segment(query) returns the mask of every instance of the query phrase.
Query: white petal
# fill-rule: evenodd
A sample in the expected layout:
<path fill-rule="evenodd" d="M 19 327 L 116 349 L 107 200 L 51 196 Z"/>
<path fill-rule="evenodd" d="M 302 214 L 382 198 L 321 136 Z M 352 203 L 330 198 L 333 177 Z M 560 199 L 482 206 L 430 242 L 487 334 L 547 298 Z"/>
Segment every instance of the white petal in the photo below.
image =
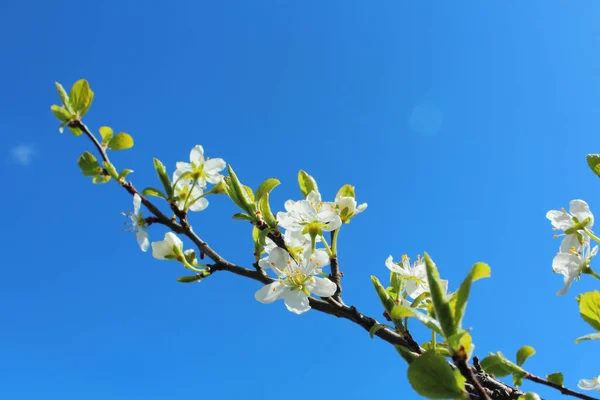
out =
<path fill-rule="evenodd" d="M 365 203 L 358 205 L 358 206 L 355 211 L 355 215 L 360 213 L 364 211 L 368 206 L 368 204 L 366 203 Z"/>
<path fill-rule="evenodd" d="M 264 304 L 268 304 L 274 302 L 287 292 L 290 291 L 278 281 L 276 281 L 264 286 L 255 293 L 255 299 L 260 302 Z"/>
<path fill-rule="evenodd" d="M 160 241 L 158 242 L 154 242 L 151 244 L 153 257 L 160 260 L 165 260 L 168 258 L 164 257 L 172 254 L 172 245 L 166 241 Z"/>
<path fill-rule="evenodd" d="M 321 297 L 331 297 L 335 292 L 337 288 L 335 284 L 327 278 L 315 278 L 315 282 L 313 287 L 311 288 L 311 292 Z"/>
<path fill-rule="evenodd" d="M 213 175 L 214 175 L 223 170 L 226 168 L 226 163 L 223 159 L 219 158 L 214 158 L 206 161 L 205 164 L 204 170 L 208 176 Z"/>
<path fill-rule="evenodd" d="M 553 226 L 558 229 L 563 230 L 567 229 L 573 225 L 572 217 L 568 214 L 562 211 L 552 210 L 546 213 L 546 218 L 549 219 Z"/>
<path fill-rule="evenodd" d="M 190 155 L 190 161 L 198 165 L 202 164 L 204 161 L 203 151 L 203 147 L 201 145 L 197 145 L 191 150 Z"/>
<path fill-rule="evenodd" d="M 307 270 L 311 272 L 308 273 L 312 273 L 312 271 L 317 271 L 317 273 L 320 273 L 321 269 L 328 265 L 330 261 L 328 254 L 322 250 L 316 250 L 307 260 Z"/>
<path fill-rule="evenodd" d="M 201 211 L 207 208 L 207 207 L 209 203 L 207 199 L 205 198 L 201 198 L 193 203 L 189 208 L 190 211 Z"/>
<path fill-rule="evenodd" d="M 579 222 L 581 222 L 589 217 L 591 219 L 589 224 L 586 226 L 591 228 L 593 225 L 594 217 L 590 210 L 588 205 L 585 201 L 581 200 L 572 200 L 570 203 L 570 213 L 574 216 L 578 218 Z"/>
<path fill-rule="evenodd" d="M 357 203 L 355 199 L 351 197 L 342 197 L 335 203 L 337 203 L 340 211 L 341 212 L 346 208 L 348 209 L 347 213 L 351 216 L 356 208 Z"/>
<path fill-rule="evenodd" d="M 147 232 L 145 230 L 139 229 L 136 233 L 136 238 L 139 245 L 142 251 L 145 252 L 148 250 L 150 244 L 149 240 L 149 236 Z"/>
<path fill-rule="evenodd" d="M 134 196 L 133 201 L 133 205 L 134 209 L 133 212 L 136 216 L 139 212 L 141 203 L 141 198 L 137 192 Z"/>
<path fill-rule="evenodd" d="M 176 246 L 181 249 L 182 247 L 183 249 L 183 244 L 181 240 L 172 232 L 167 232 L 165 235 L 165 241 L 171 245 L 172 246 Z"/>
<path fill-rule="evenodd" d="M 271 267 L 277 267 L 275 268 L 285 269 L 288 265 L 288 261 L 290 261 L 290 257 L 287 251 L 281 248 L 277 247 L 278 248 L 273 249 L 268 258 L 269 263 Z"/>
<path fill-rule="evenodd" d="M 569 276 L 573 274 L 576 274 L 581 266 L 582 262 L 581 258 L 575 254 L 569 253 L 558 253 L 554 258 L 552 264 L 553 272 L 562 274 L 565 276 Z"/>
<path fill-rule="evenodd" d="M 320 193 L 313 190 L 309 193 L 307 195 L 306 199 L 308 202 L 312 202 L 317 203 L 321 202 L 321 197 Z"/>
<path fill-rule="evenodd" d="M 328 225 L 327 228 L 323 228 L 323 231 L 332 231 L 338 229 L 342 224 L 341 217 L 340 219 L 339 215 L 335 215 L 332 220 L 328 221 Z"/>
<path fill-rule="evenodd" d="M 309 300 L 304 292 L 297 290 L 286 290 L 283 295 L 284 300 L 286 306 L 288 310 L 296 314 L 301 314 L 307 311 L 311 308 L 309 304 Z"/>
<path fill-rule="evenodd" d="M 565 235 L 561 243 L 560 248 L 560 252 L 569 253 L 571 249 L 573 247 L 577 250 L 581 249 L 581 245 L 578 240 L 576 235 L 572 234 L 570 235 Z M 584 234 L 584 238 L 587 238 L 587 235 Z"/>
<path fill-rule="evenodd" d="M 598 383 L 594 380 L 582 379 L 578 381 L 578 387 L 583 390 L 593 390 L 597 388 L 598 387 Z"/>
<path fill-rule="evenodd" d="M 385 263 L 387 268 L 394 272 L 398 273 L 402 275 L 406 275 L 408 273 L 405 270 L 393 262 L 393 258 L 391 255 L 386 259 Z"/>

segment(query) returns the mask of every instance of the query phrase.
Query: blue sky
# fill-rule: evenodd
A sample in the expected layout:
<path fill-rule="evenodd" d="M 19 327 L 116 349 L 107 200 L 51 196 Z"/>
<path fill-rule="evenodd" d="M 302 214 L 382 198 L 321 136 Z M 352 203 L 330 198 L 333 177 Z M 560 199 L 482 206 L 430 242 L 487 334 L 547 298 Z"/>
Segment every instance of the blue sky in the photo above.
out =
<path fill-rule="evenodd" d="M 177 264 L 158 260 L 140 252 L 132 235 L 120 231 L 132 199 L 116 185 L 93 186 L 76 167 L 77 156 L 92 147 L 85 139 L 60 134 L 48 106 L 59 101 L 52 83 L 56 80 L 68 87 L 79 78 L 88 79 L 97 96 L 85 122 L 96 131 L 103 124 L 134 135 L 135 149 L 113 155 L 116 166 L 136 170 L 131 179 L 137 187 L 158 186 L 151 159 L 158 156 L 172 172 L 176 161 L 186 161 L 193 145 L 202 144 L 208 156 L 225 158 L 245 183 L 255 187 L 265 178 L 276 177 L 283 182 L 272 194 L 273 209 L 282 210 L 284 200 L 301 198 L 296 182 L 297 171 L 304 168 L 316 178 L 325 197 L 332 198 L 343 183 L 355 184 L 359 202 L 368 202 L 369 208 L 340 233 L 340 257 L 346 302 L 379 319 L 382 311 L 368 276 L 387 277 L 386 256 L 429 252 L 454 291 L 475 261 L 485 261 L 492 266 L 492 279 L 476 283 L 466 315 L 480 357 L 497 350 L 512 356 L 521 345 L 533 345 L 538 353 L 525 364 L 537 376 L 561 370 L 568 386 L 597 374 L 598 344 L 572 342 L 591 329 L 579 318 L 575 296 L 599 285 L 585 277 L 564 297 L 556 297 L 563 279 L 551 273 L 551 262 L 558 246 L 544 213 L 567 205 L 570 199 L 583 198 L 600 211 L 600 182 L 586 167 L 585 154 L 600 152 L 600 34 L 598 2 L 531 1 L 375 2 L 345 1 L 307 2 L 109 2 L 5 2 L 0 6 L 1 68 L 0 171 L 5 227 L 1 232 L 0 328 L 0 397 L 15 399 L 178 399 L 195 397 L 285 399 L 324 398 L 418 398 L 407 384 L 405 365 L 392 348 L 348 322 L 314 312 L 296 316 L 286 311 L 283 304 L 262 305 L 252 298 L 259 285 L 223 272 L 197 285 L 183 285 L 174 280 L 185 273 Z M 231 261 L 250 266 L 252 246 L 249 226 L 229 218 L 237 210 L 222 196 L 191 220 L 200 236 Z M 430 336 L 413 321 L 413 333 L 421 343 Z M 554 399 L 559 396 L 528 383 L 523 387 Z M 161 240 L 165 230 L 150 230 L 151 238 Z"/>

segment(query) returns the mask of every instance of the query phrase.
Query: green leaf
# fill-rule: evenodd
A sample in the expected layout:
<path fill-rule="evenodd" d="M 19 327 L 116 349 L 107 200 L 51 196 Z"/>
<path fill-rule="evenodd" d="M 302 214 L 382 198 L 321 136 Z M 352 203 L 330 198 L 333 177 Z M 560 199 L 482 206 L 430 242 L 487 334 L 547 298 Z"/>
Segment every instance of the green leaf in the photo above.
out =
<path fill-rule="evenodd" d="M 185 283 L 199 282 L 200 281 L 204 278 L 202 275 L 198 274 L 198 275 L 189 276 L 185 276 L 179 277 L 177 279 L 178 282 Z"/>
<path fill-rule="evenodd" d="M 102 144 L 107 145 L 111 140 L 113 136 L 113 129 L 107 126 L 103 126 L 99 128 L 99 129 L 102 139 Z"/>
<path fill-rule="evenodd" d="M 447 338 L 452 336 L 456 331 L 453 316 L 440 279 L 438 271 L 436 266 L 427 253 L 425 253 L 424 257 L 426 268 L 428 284 L 429 284 L 431 298 L 437 319 L 439 322 L 443 332 L 443 336 Z"/>
<path fill-rule="evenodd" d="M 593 334 L 588 334 L 580 337 L 575 340 L 576 345 L 577 344 L 582 341 L 591 340 L 599 340 L 600 338 L 600 333 L 591 333 Z"/>
<path fill-rule="evenodd" d="M 513 374 L 513 386 L 518 387 L 522 385 L 523 383 L 523 375 L 521 374 Z"/>
<path fill-rule="evenodd" d="M 453 371 L 444 357 L 433 352 L 428 351 L 417 358 L 408 366 L 408 378 L 410 383 L 413 388 L 419 395 L 432 399 L 453 399 L 462 397 L 464 393 L 464 387 L 465 379 L 458 370 Z"/>
<path fill-rule="evenodd" d="M 149 196 L 158 197 L 166 200 L 167 198 L 165 194 L 158 189 L 151 187 L 147 187 L 142 191 L 142 195 L 145 196 Z"/>
<path fill-rule="evenodd" d="M 94 95 L 93 91 L 89 87 L 88 81 L 82 79 L 76 82 L 72 87 L 70 93 L 70 104 L 74 112 L 78 114 L 81 117 L 85 115 L 91 106 Z"/>
<path fill-rule="evenodd" d="M 461 330 L 447 339 L 448 345 L 451 350 L 455 353 L 460 355 L 468 360 L 470 357 L 475 347 L 472 343 L 472 337 L 466 330 Z"/>
<path fill-rule="evenodd" d="M 547 380 L 552 383 L 561 386 L 563 386 L 564 381 L 564 377 L 562 373 L 560 372 L 557 372 L 546 375 L 546 380 Z"/>
<path fill-rule="evenodd" d="M 118 180 L 119 178 L 117 171 L 114 166 L 110 162 L 106 161 L 104 162 L 103 163 L 104 167 L 108 173 L 113 179 Z"/>
<path fill-rule="evenodd" d="M 496 375 L 497 377 L 501 377 L 506 376 L 512 374 L 525 374 L 526 372 L 522 368 L 506 359 L 501 352 L 497 352 L 496 354 L 492 353 L 488 356 L 481 360 L 480 364 L 483 369 L 488 373 Z"/>
<path fill-rule="evenodd" d="M 446 344 L 441 343 L 436 343 L 435 352 L 443 356 L 451 356 L 451 354 Z M 426 342 L 421 345 L 422 348 L 426 350 L 434 350 L 431 342 Z"/>
<path fill-rule="evenodd" d="M 375 276 L 371 276 L 371 279 L 376 290 L 379 296 L 383 306 L 385 310 L 389 313 L 391 313 L 393 308 L 396 304 L 394 300 L 390 296 L 389 294 L 381 284 Z"/>
<path fill-rule="evenodd" d="M 583 319 L 597 331 L 600 331 L 600 294 L 597 290 L 592 292 L 588 292 L 581 294 L 578 298 L 580 314 Z"/>
<path fill-rule="evenodd" d="M 134 172 L 133 170 L 129 169 L 123 169 L 119 174 L 118 178 L 121 179 L 125 179 L 130 173 Z"/>
<path fill-rule="evenodd" d="M 525 361 L 530 357 L 536 353 L 534 348 L 530 346 L 523 346 L 517 351 L 516 356 L 516 361 L 518 366 L 522 366 Z"/>
<path fill-rule="evenodd" d="M 518 397 L 518 400 L 541 400 L 540 396 L 538 394 L 531 392 L 529 392 L 524 395 Z"/>
<path fill-rule="evenodd" d="M 51 110 L 56 118 L 62 123 L 66 123 L 70 121 L 71 117 L 71 114 L 63 107 L 56 105 L 51 105 Z"/>
<path fill-rule="evenodd" d="M 350 197 L 355 198 L 355 194 L 354 187 L 348 184 L 346 184 L 339 190 L 336 196 L 336 199 L 338 196 L 343 197 Z"/>
<path fill-rule="evenodd" d="M 122 132 L 115 134 L 112 138 L 108 143 L 108 147 L 112 150 L 122 150 L 131 148 L 134 144 L 133 138 L 127 133 Z"/>
<path fill-rule="evenodd" d="M 99 175 L 94 176 L 94 177 L 92 181 L 95 184 L 103 184 L 108 182 L 111 178 L 111 176 L 109 175 L 105 175 L 101 173 L 97 174 Z"/>
<path fill-rule="evenodd" d="M 391 271 L 390 274 L 390 282 L 392 289 L 392 293 L 393 293 L 397 295 L 404 292 L 406 285 L 407 281 L 404 279 L 402 277 L 399 273 Z"/>
<path fill-rule="evenodd" d="M 243 185 L 242 185 L 246 193 L 250 199 L 252 203 L 255 203 L 255 199 L 253 191 L 249 186 Z"/>
<path fill-rule="evenodd" d="M 394 346 L 396 350 L 405 361 L 409 364 L 411 363 L 419 357 L 419 355 L 407 349 L 406 347 L 398 345 L 394 345 Z"/>
<path fill-rule="evenodd" d="M 77 162 L 84 176 L 88 176 L 93 177 L 97 175 L 102 172 L 102 168 L 95 157 L 89 152 L 84 152 L 79 158 Z"/>
<path fill-rule="evenodd" d="M 236 202 L 237 205 L 249 214 L 254 214 L 253 206 L 254 201 L 250 197 L 243 184 L 242 185 L 234 171 L 230 165 L 227 166 L 228 170 L 230 188 L 233 192 L 239 203 Z"/>
<path fill-rule="evenodd" d="M 253 221 L 254 219 L 250 216 L 244 213 L 237 213 L 233 215 L 232 219 L 237 220 Z"/>
<path fill-rule="evenodd" d="M 75 136 L 79 136 L 83 133 L 80 128 L 69 126 L 69 129 L 71 133 Z"/>
<path fill-rule="evenodd" d="M 255 197 L 259 202 L 265 194 L 269 194 L 274 188 L 280 184 L 280 181 L 274 178 L 270 178 L 266 180 L 257 188 L 256 195 Z"/>
<path fill-rule="evenodd" d="M 160 180 L 166 193 L 167 199 L 171 199 L 173 196 L 173 188 L 169 177 L 167 174 L 166 169 L 159 159 L 153 158 L 155 169 Z"/>
<path fill-rule="evenodd" d="M 599 177 L 600 177 L 600 154 L 590 154 L 586 157 L 588 165 L 593 172 Z"/>
<path fill-rule="evenodd" d="M 474 265 L 456 293 L 456 301 L 454 304 L 454 308 L 453 312 L 454 316 L 454 330 L 462 329 L 462 321 L 470 292 L 471 284 L 476 281 L 483 278 L 489 277 L 491 271 L 489 265 L 479 262 Z"/>
<path fill-rule="evenodd" d="M 318 187 L 316 182 L 313 177 L 309 175 L 304 171 L 300 169 L 298 176 L 298 180 L 301 192 L 305 198 L 312 191 L 318 192 Z"/>
<path fill-rule="evenodd" d="M 389 316 L 394 322 L 399 321 L 403 318 L 410 317 L 414 317 L 416 318 L 425 325 L 437 333 L 442 334 L 442 330 L 438 321 L 426 314 L 415 309 L 407 307 L 401 304 L 394 304 L 394 305 L 391 311 L 388 311 Z"/>
<path fill-rule="evenodd" d="M 376 332 L 387 327 L 387 325 L 383 324 L 374 324 L 369 331 L 370 338 L 373 339 Z"/>
<path fill-rule="evenodd" d="M 265 194 L 261 196 L 258 202 L 258 207 L 262 214 L 264 220 L 268 226 L 272 228 L 277 228 L 278 222 L 275 216 L 272 212 L 269 203 L 269 193 L 265 193 Z"/>
<path fill-rule="evenodd" d="M 69 98 L 64 88 L 60 83 L 56 82 L 55 81 L 55 85 L 58 93 L 63 105 L 68 111 L 73 111 L 68 109 L 70 108 Z"/>

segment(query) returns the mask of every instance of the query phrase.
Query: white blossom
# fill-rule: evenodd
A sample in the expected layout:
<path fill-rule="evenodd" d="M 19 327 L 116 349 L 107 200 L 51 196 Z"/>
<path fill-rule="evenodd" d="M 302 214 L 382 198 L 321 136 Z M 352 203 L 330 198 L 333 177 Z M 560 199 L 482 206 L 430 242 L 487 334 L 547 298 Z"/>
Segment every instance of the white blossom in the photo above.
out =
<path fill-rule="evenodd" d="M 591 250 L 589 244 L 578 249 L 572 247 L 569 252 L 560 252 L 554 257 L 552 265 L 553 269 L 553 272 L 561 274 L 564 276 L 564 287 L 556 293 L 560 296 L 565 295 L 575 279 L 579 277 L 584 268 L 589 265 L 590 261 L 598 253 L 598 246 L 594 246 Z"/>
<path fill-rule="evenodd" d="M 600 375 L 599 377 L 595 377 L 591 380 L 587 379 L 583 379 L 579 380 L 578 385 L 579 388 L 583 390 L 593 390 L 600 391 Z"/>
<path fill-rule="evenodd" d="M 588 218 L 590 219 L 585 228 L 592 229 L 594 222 L 594 217 L 589 208 L 588 204 L 582 200 L 575 199 L 570 201 L 569 214 L 564 209 L 547 211 L 546 217 L 552 224 L 555 230 L 560 230 L 565 231 L 571 228 L 574 228 L 576 224 L 581 223 Z M 569 252 L 574 246 L 577 251 L 588 242 L 589 244 L 589 235 L 585 232 L 581 230 L 576 231 L 554 236 L 556 237 L 565 236 L 560 247 L 560 252 Z"/>
<path fill-rule="evenodd" d="M 205 190 L 207 183 L 217 184 L 223 177 L 219 172 L 223 170 L 226 166 L 225 162 L 222 158 L 205 159 L 203 147 L 201 145 L 197 145 L 190 151 L 190 163 L 182 162 L 177 162 L 176 165 L 177 168 L 174 174 L 174 181 L 177 181 L 178 178 L 185 173 L 190 172 L 189 179 L 196 180 L 199 186 Z"/>
<path fill-rule="evenodd" d="M 135 232 L 137 241 L 142 251 L 146 252 L 149 247 L 149 236 L 147 232 L 147 224 L 142 212 L 140 209 L 141 207 L 141 197 L 136 193 L 133 198 L 133 212 L 126 214 L 124 213 L 122 214 L 130 218 L 131 222 L 131 228 L 129 228 L 130 231 Z"/>

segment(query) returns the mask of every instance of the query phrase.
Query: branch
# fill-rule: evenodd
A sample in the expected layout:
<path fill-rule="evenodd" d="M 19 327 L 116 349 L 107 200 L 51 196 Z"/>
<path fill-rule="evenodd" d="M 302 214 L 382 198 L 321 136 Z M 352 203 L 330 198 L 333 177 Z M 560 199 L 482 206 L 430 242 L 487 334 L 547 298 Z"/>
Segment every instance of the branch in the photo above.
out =
<path fill-rule="evenodd" d="M 470 366 L 466 362 L 465 358 L 457 357 L 453 357 L 454 362 L 461 373 L 466 379 L 469 383 L 473 385 L 480 399 L 488 400 L 492 400 L 491 399 L 487 392 L 481 385 L 481 384 L 475 376 Z"/>
<path fill-rule="evenodd" d="M 197 235 L 193 231 L 185 217 L 178 209 L 175 213 L 180 219 L 180 223 L 168 217 L 138 191 L 131 183 L 121 179 L 118 183 L 132 196 L 136 194 L 140 196 L 142 203 L 155 217 L 151 222 L 163 224 L 176 233 L 184 235 L 192 241 L 201 253 L 209 257 L 215 263 L 207 267 L 211 274 L 217 271 L 226 271 L 267 284 L 275 281 L 258 268 L 253 270 L 231 263 L 222 257 Z M 347 306 L 341 302 L 341 294 L 340 273 L 336 255 L 331 260 L 332 279 L 338 287 L 337 298 L 318 299 L 309 297 L 309 303 L 312 308 L 321 312 L 351 321 L 369 332 L 378 321 L 360 312 L 353 306 Z M 482 372 L 477 374 L 477 378 L 472 377 L 472 383 L 466 384 L 470 386 L 474 385 L 481 399 L 490 399 L 487 395 L 489 391 L 495 394 L 492 399 L 515 399 L 524 393 L 497 380 L 488 374 Z M 408 331 L 402 335 L 389 329 L 385 328 L 376 331 L 374 335 L 395 346 L 402 346 L 417 354 L 421 354 L 425 351 L 415 342 Z M 76 120 L 71 123 L 72 127 L 78 128 L 92 141 L 104 161 L 111 162 L 104 148 L 86 126 L 80 120 Z M 280 233 L 269 233 L 268 237 L 272 239 L 278 246 L 288 250 Z M 584 395 L 577 394 L 581 399 L 598 400 Z M 465 362 L 471 374 L 474 374 Z M 553 386 L 548 381 L 548 386 Z"/>
<path fill-rule="evenodd" d="M 546 386 L 551 387 L 559 391 L 564 395 L 567 395 L 586 400 L 598 400 L 598 399 L 572 390 L 560 385 L 550 382 L 547 380 L 537 376 L 527 373 L 524 378 L 532 381 Z"/>

